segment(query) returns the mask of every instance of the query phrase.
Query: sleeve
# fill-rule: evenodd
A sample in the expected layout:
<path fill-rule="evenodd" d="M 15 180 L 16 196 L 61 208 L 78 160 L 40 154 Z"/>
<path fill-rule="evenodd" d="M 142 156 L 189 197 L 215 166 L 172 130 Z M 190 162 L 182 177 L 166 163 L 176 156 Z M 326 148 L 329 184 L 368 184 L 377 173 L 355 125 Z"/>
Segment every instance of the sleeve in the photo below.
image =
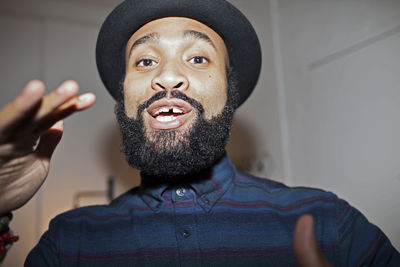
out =
<path fill-rule="evenodd" d="M 400 266 L 400 254 L 392 245 L 389 240 L 381 230 L 376 226 L 370 223 L 359 211 L 352 207 L 345 200 L 337 199 L 336 220 L 338 232 L 339 243 L 339 247 L 341 258 L 341 266 Z"/>
<path fill-rule="evenodd" d="M 52 267 L 59 266 L 58 251 L 57 238 L 56 240 L 55 229 L 57 228 L 55 220 L 52 220 L 50 223 L 49 230 L 44 233 L 41 238 L 39 242 L 31 251 L 26 258 L 24 266 L 27 267 L 39 266 L 48 267 Z"/>

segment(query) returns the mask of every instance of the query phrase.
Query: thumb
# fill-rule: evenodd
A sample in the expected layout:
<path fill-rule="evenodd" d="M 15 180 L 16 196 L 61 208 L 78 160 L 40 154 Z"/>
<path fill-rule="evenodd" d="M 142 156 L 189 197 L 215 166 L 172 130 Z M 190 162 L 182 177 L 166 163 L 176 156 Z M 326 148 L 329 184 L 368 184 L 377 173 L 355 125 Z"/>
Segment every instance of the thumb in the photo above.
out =
<path fill-rule="evenodd" d="M 300 267 L 332 267 L 332 266 L 323 255 L 319 249 L 318 245 L 316 241 L 314 230 L 314 221 L 312 215 L 303 215 L 297 221 L 294 233 L 293 246 L 295 256 Z"/>
<path fill-rule="evenodd" d="M 43 134 L 41 135 L 39 144 L 36 151 L 38 156 L 48 162 L 49 162 L 52 155 L 56 147 L 60 141 L 63 133 L 64 124 L 62 120 L 61 120 L 56 123 L 48 130 Z"/>

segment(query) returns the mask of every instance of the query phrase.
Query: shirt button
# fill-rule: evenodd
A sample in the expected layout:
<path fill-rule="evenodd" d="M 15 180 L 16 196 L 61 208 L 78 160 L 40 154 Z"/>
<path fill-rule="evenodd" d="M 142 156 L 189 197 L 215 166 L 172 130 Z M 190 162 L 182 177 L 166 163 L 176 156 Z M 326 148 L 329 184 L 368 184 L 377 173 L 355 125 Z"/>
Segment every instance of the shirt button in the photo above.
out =
<path fill-rule="evenodd" d="M 182 233 L 182 234 L 184 238 L 188 238 L 190 236 L 190 232 L 188 230 L 184 230 Z"/>
<path fill-rule="evenodd" d="M 177 196 L 182 197 L 185 195 L 186 191 L 184 188 L 180 188 L 176 190 L 176 192 Z"/>

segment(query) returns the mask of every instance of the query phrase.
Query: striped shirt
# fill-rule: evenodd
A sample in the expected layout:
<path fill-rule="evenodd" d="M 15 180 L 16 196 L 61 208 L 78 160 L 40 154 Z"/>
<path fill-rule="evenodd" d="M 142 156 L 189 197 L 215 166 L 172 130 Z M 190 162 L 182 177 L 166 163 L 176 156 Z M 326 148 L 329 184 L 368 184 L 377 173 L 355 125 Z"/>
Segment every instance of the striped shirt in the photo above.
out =
<path fill-rule="evenodd" d="M 400 256 L 383 233 L 375 226 L 367 221 L 361 213 L 333 194 L 321 190 L 297 187 L 291 188 L 279 183 L 238 172 L 227 157 L 223 157 L 204 177 L 198 177 L 189 184 L 171 185 L 144 178 L 141 186 L 133 189 L 113 201 L 109 205 L 84 207 L 63 213 L 52 220 L 48 230 L 28 256 L 25 266 L 232 266 L 296 266 L 292 245 L 293 233 L 296 221 L 303 214 L 310 214 L 314 216 L 317 242 L 325 256 L 336 266 L 400 266 Z"/>

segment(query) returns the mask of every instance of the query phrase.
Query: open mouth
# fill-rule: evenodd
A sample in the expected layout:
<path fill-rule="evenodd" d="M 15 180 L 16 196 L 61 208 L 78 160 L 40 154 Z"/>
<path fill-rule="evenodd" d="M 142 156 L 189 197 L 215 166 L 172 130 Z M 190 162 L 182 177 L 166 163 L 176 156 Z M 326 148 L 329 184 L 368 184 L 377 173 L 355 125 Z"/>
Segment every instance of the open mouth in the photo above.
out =
<path fill-rule="evenodd" d="M 147 111 L 150 116 L 150 126 L 155 129 L 170 129 L 177 128 L 183 125 L 191 116 L 192 110 L 192 106 L 188 103 L 182 100 L 178 99 L 164 99 L 157 101 L 150 105 Z"/>
<path fill-rule="evenodd" d="M 184 111 L 177 107 L 163 107 L 156 111 L 156 112 L 153 116 L 157 121 L 162 122 L 169 122 L 177 119 L 179 116 L 184 115 Z"/>

